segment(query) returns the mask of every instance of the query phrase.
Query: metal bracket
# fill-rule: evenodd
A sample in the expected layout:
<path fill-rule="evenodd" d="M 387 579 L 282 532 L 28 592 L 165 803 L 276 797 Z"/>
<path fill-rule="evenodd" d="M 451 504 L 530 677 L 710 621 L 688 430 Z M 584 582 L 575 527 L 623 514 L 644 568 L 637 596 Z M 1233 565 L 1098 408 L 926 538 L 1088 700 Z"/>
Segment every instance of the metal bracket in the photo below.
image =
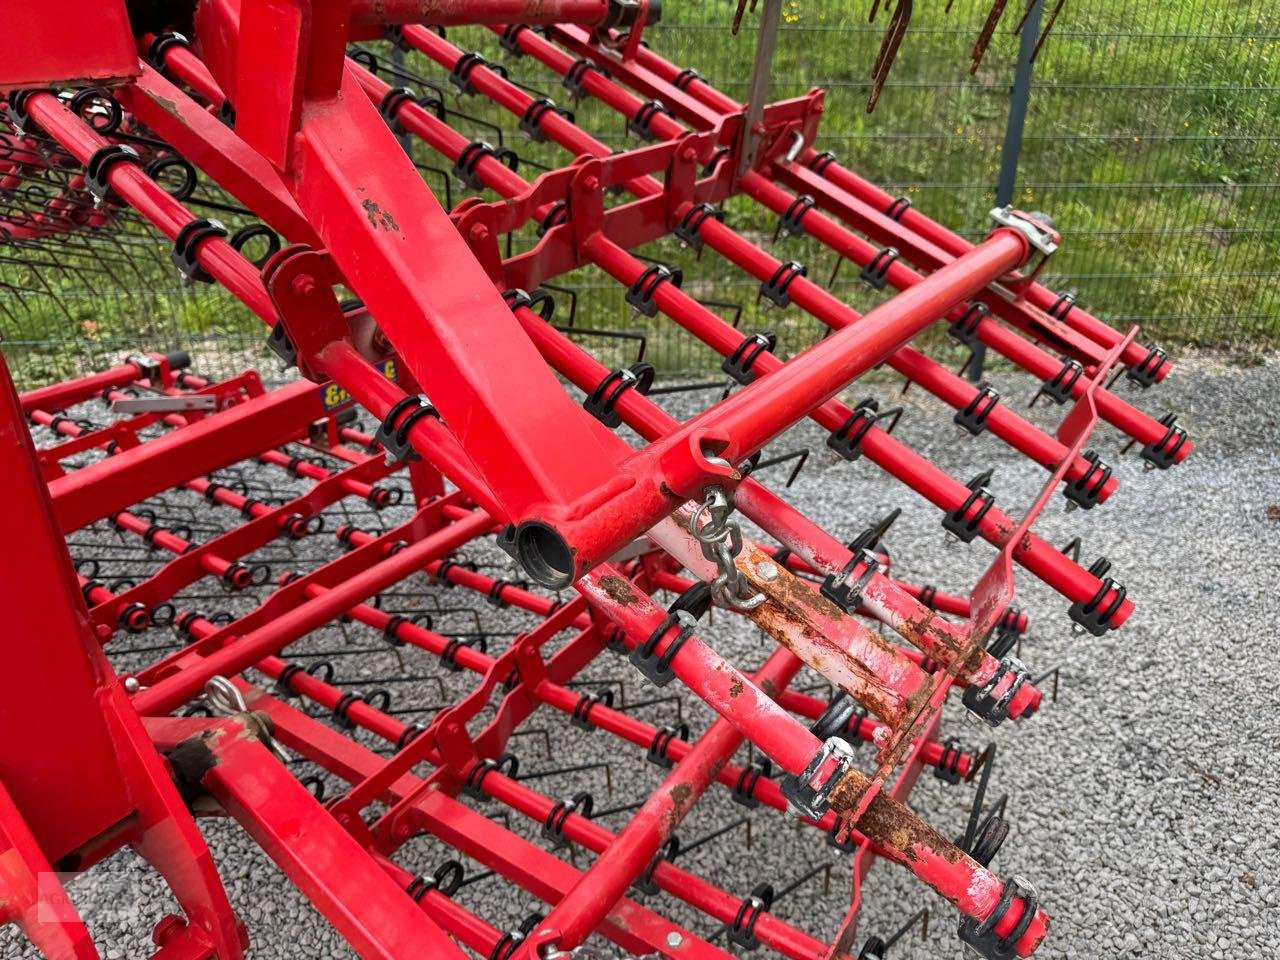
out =
<path fill-rule="evenodd" d="M 802 816 L 815 821 L 820 820 L 829 808 L 829 798 L 836 785 L 855 764 L 855 755 L 851 746 L 844 740 L 838 737 L 831 737 L 826 740 L 820 750 L 810 761 L 801 775 L 789 775 L 780 780 L 780 789 L 787 802 L 787 814 L 794 817 Z M 828 762 L 834 760 L 836 766 L 819 782 L 818 777 Z"/>

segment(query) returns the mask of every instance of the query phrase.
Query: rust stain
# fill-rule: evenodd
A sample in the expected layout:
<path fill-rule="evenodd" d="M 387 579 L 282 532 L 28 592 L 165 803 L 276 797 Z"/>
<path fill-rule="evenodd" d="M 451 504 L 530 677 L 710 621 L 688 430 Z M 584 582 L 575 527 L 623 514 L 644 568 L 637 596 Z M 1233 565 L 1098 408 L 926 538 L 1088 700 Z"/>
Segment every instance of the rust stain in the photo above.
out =
<path fill-rule="evenodd" d="M 635 594 L 630 583 L 622 577 L 611 575 L 601 577 L 599 583 L 601 587 L 609 597 L 621 606 L 626 607 L 639 602 L 640 598 Z"/>
<path fill-rule="evenodd" d="M 677 784 L 671 791 L 672 807 L 667 811 L 666 820 L 666 836 L 674 834 L 684 816 L 685 808 L 690 802 L 692 798 L 692 788 L 686 784 Z"/>
<path fill-rule="evenodd" d="M 927 851 L 953 864 L 965 856 L 962 850 L 915 815 L 904 805 L 880 793 L 873 799 L 856 825 L 861 832 L 875 843 L 900 851 L 909 862 L 919 857 L 917 848 Z M 849 777 L 839 783 L 832 795 L 832 805 L 836 807 L 838 794 L 845 786 Z M 847 810 L 850 804 L 840 803 Z"/>
<path fill-rule="evenodd" d="M 734 676 L 731 681 L 729 692 L 730 699 L 735 699 L 741 695 L 744 689 L 744 684 L 741 676 Z"/>
<path fill-rule="evenodd" d="M 761 680 L 759 685 L 764 692 L 771 698 L 776 699 L 779 691 L 776 683 L 771 679 L 767 677 Z"/>
<path fill-rule="evenodd" d="M 400 228 L 390 213 L 384 210 L 372 199 L 364 199 L 361 204 L 371 224 L 375 229 L 384 229 L 390 232 L 399 232 Z"/>
<path fill-rule="evenodd" d="M 176 118 L 181 118 L 180 108 L 176 102 L 168 99 L 157 94 L 151 94 L 151 97 L 158 106 L 167 113 Z"/>

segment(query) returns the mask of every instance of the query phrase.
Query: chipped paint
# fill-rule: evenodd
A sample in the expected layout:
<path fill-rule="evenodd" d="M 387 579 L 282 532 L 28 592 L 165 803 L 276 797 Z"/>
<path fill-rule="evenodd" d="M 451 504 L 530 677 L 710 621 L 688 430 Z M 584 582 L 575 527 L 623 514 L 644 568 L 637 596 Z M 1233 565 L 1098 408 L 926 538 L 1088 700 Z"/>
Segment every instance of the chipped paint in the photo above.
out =
<path fill-rule="evenodd" d="M 624 607 L 637 603 L 641 600 L 634 591 L 630 582 L 622 577 L 614 575 L 608 575 L 600 578 L 599 583 L 600 588 L 615 602 Z"/>
<path fill-rule="evenodd" d="M 400 228 L 390 213 L 384 210 L 372 199 L 364 199 L 362 204 L 370 223 L 376 229 L 383 229 L 389 232 L 399 232 Z"/>

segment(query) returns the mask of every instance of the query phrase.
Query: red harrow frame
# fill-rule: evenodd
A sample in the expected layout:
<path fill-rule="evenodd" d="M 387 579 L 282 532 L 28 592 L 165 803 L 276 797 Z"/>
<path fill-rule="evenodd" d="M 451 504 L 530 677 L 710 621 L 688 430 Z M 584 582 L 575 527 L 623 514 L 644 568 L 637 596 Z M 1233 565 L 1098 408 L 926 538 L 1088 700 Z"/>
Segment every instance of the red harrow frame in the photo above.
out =
<path fill-rule="evenodd" d="M 961 939 L 989 958 L 1032 955 L 1049 928 L 1032 884 L 988 869 L 1007 828 L 993 813 L 953 843 L 904 805 L 923 767 L 957 781 L 984 766 L 939 729 L 950 691 L 989 725 L 1032 716 L 1043 697 L 1012 650 L 1027 621 L 1013 606 L 1015 565 L 1061 593 L 1077 628 L 1098 635 L 1120 627 L 1134 608 L 1104 559 L 1086 569 L 1031 530 L 1054 493 L 1087 510 L 1112 497 L 1118 482 L 1087 442 L 1102 420 L 1139 445 L 1146 465 L 1167 469 L 1192 451 L 1182 427 L 1144 414 L 1110 389 L 1122 373 L 1144 390 L 1167 375 L 1168 358 L 1036 283 L 1059 235 L 1018 210 L 996 209 L 992 234 L 972 245 L 815 148 L 824 95 L 743 106 L 643 43 L 648 0 L 353 0 L 206 0 L 177 18 L 83 3 L 53 26 L 32 8 L 29 45 L 5 61 L 4 238 L 20 257 L 70 237 L 110 237 L 130 209 L 173 242 L 172 260 L 186 280 L 221 284 L 267 324 L 271 347 L 303 376 L 269 391 L 253 371 L 215 383 L 186 370 L 186 355 L 135 354 L 115 368 L 21 394 L 2 388 L 9 536 L 24 549 L 2 578 L 11 663 L 31 678 L 1 704 L 0 837 L 13 858 L 0 883 L 2 909 L 48 957 L 98 956 L 53 871 L 80 871 L 128 844 L 162 872 L 186 915 L 155 918 L 156 958 L 241 957 L 245 938 L 191 815 L 232 815 L 362 956 L 561 957 L 598 935 L 631 953 L 720 958 L 726 949 L 638 900 L 660 890 L 720 924 L 730 944 L 800 958 L 853 956 L 862 884 L 877 858 L 897 862 L 956 906 Z M 809 416 L 843 459 L 867 459 L 938 508 L 949 537 L 994 545 L 996 559 L 966 596 L 896 580 L 880 541 L 891 517 L 846 545 L 751 476 L 763 447 Z M 717 782 L 745 806 L 767 806 L 815 827 L 852 858 L 849 909 L 829 942 L 776 917 L 772 887 L 731 892 L 681 866 L 676 829 Z M 734 391 L 680 423 L 648 396 L 655 371 L 642 363 L 610 371 L 556 324 L 549 282 L 585 266 L 614 279 L 638 314 L 667 317 L 719 354 Z M 600 824 L 589 793 L 558 801 L 521 779 L 510 746 L 530 716 L 551 712 L 633 744 L 671 772 L 615 832 Z M 882 363 L 944 402 L 968 434 L 988 433 L 1045 469 L 1044 491 L 1021 518 L 997 507 L 989 473 L 958 481 L 894 435 L 892 411 L 839 399 L 848 385 Z M 760 298 L 816 318 L 831 334 L 784 361 L 769 331 L 745 335 L 684 289 L 682 271 L 634 252 L 665 235 L 758 281 Z M 526 180 L 514 151 L 463 135 L 441 101 L 396 84 L 408 71 L 352 43 L 384 39 L 443 70 L 456 92 L 492 101 L 532 140 L 564 147 L 566 165 Z M 733 228 L 721 204 L 741 196 L 858 268 L 869 287 L 900 291 L 865 314 Z M 1050 434 L 910 343 L 941 319 L 961 344 L 979 344 L 1035 376 L 1067 414 Z M 336 623 L 364 630 L 365 652 L 432 664 L 445 703 L 395 710 L 389 687 L 357 693 L 308 642 Z M 487 24 L 505 50 L 619 114 L 642 146 L 614 153 L 552 101 L 529 94 L 502 66 L 452 44 L 445 27 Z M 426 834 L 548 904 L 517 932 L 502 931 L 459 903 L 460 865 L 418 876 L 395 857 Z M 657 688 L 677 680 L 719 716 L 700 733 L 638 721 L 607 689 L 581 690 L 595 665 L 618 654 Z M 443 628 L 438 594 L 451 584 L 528 615 L 515 636 Z M 732 664 L 705 641 L 700 623 L 713 605 L 756 626 L 777 645 L 761 663 Z M 173 165 L 210 179 L 255 219 L 233 237 L 160 176 Z M 465 187 L 495 192 L 444 209 L 403 147 L 436 152 Z M 515 558 L 531 583 L 489 575 L 458 552 L 487 539 Z M 352 503 L 368 517 L 336 528 L 343 553 L 297 558 Z M 290 770 L 304 760 L 347 786 L 325 803 Z M 209 584 L 254 601 L 223 617 L 199 612 Z M 134 566 L 93 555 L 86 533 L 131 545 Z M 832 684 L 826 701 L 791 688 L 803 668 Z M 182 643 L 127 648 L 127 638 L 168 627 Z M 271 238 L 274 252 L 257 264 L 240 251 L 252 236 Z M 595 855 L 584 869 L 561 856 L 567 844 Z M 282 486 L 256 490 L 244 479 L 265 470 Z M 372 435 L 352 423 L 355 404 L 375 417 Z M 517 815 L 540 827 L 533 841 L 509 822 Z M 735 510 L 768 536 L 744 538 Z M 612 431 L 624 424 L 645 442 L 633 447 Z M 282 549 L 298 570 L 261 562 Z M 508 820 L 476 809 L 480 799 L 506 809 Z M 29 180 L 49 187 L 32 207 Z"/>

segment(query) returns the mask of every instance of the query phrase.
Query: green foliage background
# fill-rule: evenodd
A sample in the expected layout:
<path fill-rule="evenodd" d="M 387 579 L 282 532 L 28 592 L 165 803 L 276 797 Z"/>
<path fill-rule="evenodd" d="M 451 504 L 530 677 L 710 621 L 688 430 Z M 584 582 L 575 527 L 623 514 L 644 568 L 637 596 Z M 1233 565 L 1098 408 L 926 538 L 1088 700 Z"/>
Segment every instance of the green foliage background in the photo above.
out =
<path fill-rule="evenodd" d="M 1261 352 L 1280 338 L 1280 3 L 1201 0 L 1068 0 L 1037 63 L 1015 203 L 1053 215 L 1066 240 L 1048 280 L 1079 292 L 1081 303 L 1120 326 L 1136 322 L 1160 341 Z M 792 96 L 818 85 L 829 91 L 820 146 L 943 222 L 971 236 L 982 236 L 995 193 L 1018 40 L 1010 32 L 1023 6 L 1012 0 L 985 61 L 974 76 L 968 73 L 969 53 L 991 0 L 919 4 L 877 112 L 866 114 L 867 78 L 888 18 L 868 23 L 871 0 L 784 0 L 784 22 L 770 96 Z M 180 287 L 164 246 L 141 223 L 131 223 L 118 242 L 0 248 L 0 335 L 20 383 L 37 383 L 108 364 L 127 350 L 193 346 L 209 372 L 230 372 L 262 356 L 262 324 L 224 292 L 206 285 Z M 679 65 L 691 65 L 731 96 L 745 96 L 754 44 L 751 14 L 738 37 L 729 36 L 733 0 L 666 0 L 664 24 L 652 31 L 653 47 Z M 781 333 L 785 350 L 814 340 L 818 326 L 790 312 L 763 316 L 755 302 L 755 285 L 722 264 L 701 261 L 665 240 L 642 252 L 683 266 L 694 294 L 724 301 L 746 330 L 766 326 Z M 444 97 L 464 133 L 495 140 L 487 122 L 498 122 L 533 178 L 538 164 L 563 165 L 567 156 L 552 145 L 527 144 L 514 135 L 515 120 L 476 98 L 457 99 Z M 630 316 L 616 284 L 589 270 L 567 278 L 578 291 L 578 327 L 644 329 L 646 321 Z M 706 369 L 711 355 L 664 321 L 650 323 L 649 359 L 668 370 Z M 577 106 L 580 121 L 614 146 L 626 145 L 619 118 L 590 102 Z M 762 242 L 770 242 L 774 221 L 749 204 L 731 200 L 729 222 Z M 513 78 L 565 103 L 567 96 L 548 72 L 526 58 L 509 63 Z M 828 278 L 832 255 L 794 239 L 783 256 L 810 264 L 812 277 Z M 450 30 L 449 40 L 499 61 L 502 52 L 486 30 Z M 444 197 L 447 165 L 419 144 L 412 148 L 428 182 Z M 846 265 L 835 287 L 861 310 L 877 302 Z M 594 338 L 609 362 L 632 359 L 634 345 Z M 446 89 L 445 72 L 415 55 L 408 68 Z M 233 229 L 250 218 L 215 212 Z M 516 238 L 516 250 L 536 241 L 531 234 Z M 227 199 L 204 189 L 196 198 Z M 369 47 L 385 58 L 385 43 Z M 446 200 L 462 197 L 453 184 Z"/>

